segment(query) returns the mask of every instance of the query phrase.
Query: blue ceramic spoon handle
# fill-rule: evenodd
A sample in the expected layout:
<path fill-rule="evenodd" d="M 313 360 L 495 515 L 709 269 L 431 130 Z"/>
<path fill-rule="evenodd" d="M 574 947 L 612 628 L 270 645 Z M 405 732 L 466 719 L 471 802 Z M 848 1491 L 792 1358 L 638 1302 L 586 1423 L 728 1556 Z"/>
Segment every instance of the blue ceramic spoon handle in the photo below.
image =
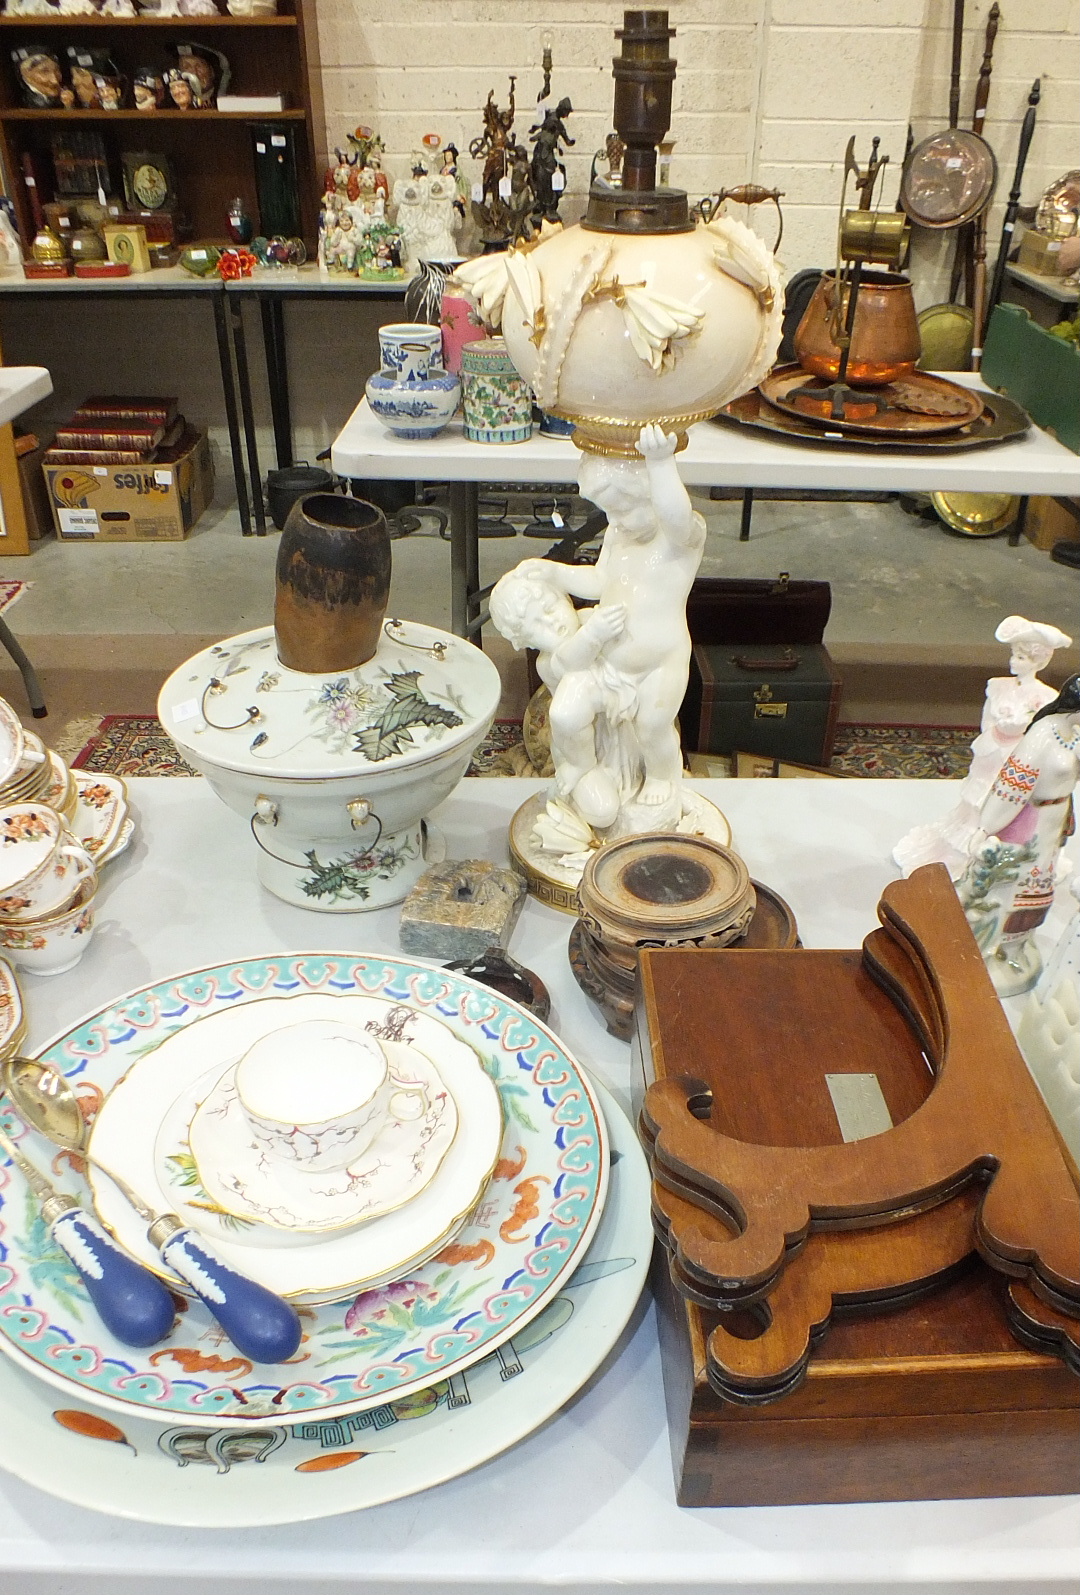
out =
<path fill-rule="evenodd" d="M 233 1270 L 193 1229 L 181 1226 L 175 1215 L 164 1215 L 150 1226 L 149 1237 L 171 1269 L 199 1296 L 241 1354 L 252 1362 L 276 1364 L 287 1361 L 298 1350 L 302 1332 L 298 1314 L 287 1302 L 264 1287 Z"/>
<path fill-rule="evenodd" d="M 89 1213 L 59 1196 L 47 1200 L 42 1209 L 53 1239 L 74 1265 L 103 1324 L 122 1343 L 135 1347 L 147 1347 L 165 1339 L 172 1327 L 176 1311 L 170 1292 L 163 1282 L 124 1251 Z M 47 1211 L 51 1204 L 66 1204 L 55 1218 Z"/>

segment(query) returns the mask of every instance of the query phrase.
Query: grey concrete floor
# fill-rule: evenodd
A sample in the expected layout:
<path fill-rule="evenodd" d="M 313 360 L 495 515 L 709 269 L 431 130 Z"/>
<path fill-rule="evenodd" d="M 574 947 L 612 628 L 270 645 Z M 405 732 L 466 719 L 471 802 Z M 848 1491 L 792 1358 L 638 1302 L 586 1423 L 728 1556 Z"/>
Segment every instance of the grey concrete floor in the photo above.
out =
<path fill-rule="evenodd" d="M 772 578 L 785 569 L 794 577 L 830 580 L 834 602 L 826 642 L 851 648 L 930 647 L 939 650 L 997 649 L 992 632 L 1003 615 L 1015 612 L 1055 623 L 1075 637 L 1080 633 L 1080 574 L 1058 565 L 1024 541 L 1012 549 L 1004 538 L 964 539 L 905 514 L 897 504 L 763 502 L 755 506 L 750 542 L 738 542 L 739 504 L 695 499 L 709 524 L 703 574 Z M 216 505 L 183 543 L 75 545 L 45 540 L 28 559 L 0 559 L 0 574 L 34 584 L 8 616 L 19 636 L 224 635 L 266 623 L 271 617 L 277 536 L 242 538 L 234 510 Z M 449 624 L 449 545 L 438 537 L 417 535 L 395 541 L 391 611 L 441 627 Z M 481 579 L 490 582 L 523 558 L 543 552 L 545 542 L 520 536 L 481 541 Z"/>

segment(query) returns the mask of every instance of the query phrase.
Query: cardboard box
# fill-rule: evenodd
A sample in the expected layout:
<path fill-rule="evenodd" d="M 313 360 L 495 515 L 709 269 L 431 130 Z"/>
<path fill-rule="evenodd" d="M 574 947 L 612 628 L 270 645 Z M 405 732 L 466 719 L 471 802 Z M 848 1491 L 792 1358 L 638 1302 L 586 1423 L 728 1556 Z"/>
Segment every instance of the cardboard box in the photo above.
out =
<path fill-rule="evenodd" d="M 75 542 L 159 541 L 183 539 L 212 500 L 214 488 L 213 464 L 207 436 L 192 431 L 189 443 L 173 462 L 132 466 L 81 466 L 47 465 L 43 467 L 57 533 L 61 540 Z"/>
<path fill-rule="evenodd" d="M 1051 549 L 1059 541 L 1080 539 L 1080 500 L 1062 497 L 1031 496 L 1023 528 L 1026 539 L 1043 552 Z"/>

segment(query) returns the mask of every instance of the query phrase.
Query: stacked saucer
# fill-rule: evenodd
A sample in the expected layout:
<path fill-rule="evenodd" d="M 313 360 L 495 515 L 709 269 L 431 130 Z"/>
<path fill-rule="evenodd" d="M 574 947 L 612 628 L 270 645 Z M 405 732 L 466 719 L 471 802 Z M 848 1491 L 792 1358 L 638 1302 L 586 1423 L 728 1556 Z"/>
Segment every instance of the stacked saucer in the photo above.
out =
<path fill-rule="evenodd" d="M 46 748 L 37 734 L 23 727 L 9 704 L 0 697 L 0 806 L 33 802 L 53 809 L 98 866 L 118 856 L 129 844 L 134 831 L 124 782 L 115 776 L 70 769 L 63 758 L 53 750 Z"/>
<path fill-rule="evenodd" d="M 151 1176 L 176 1212 L 244 1272 L 287 1298 L 311 1304 L 332 1302 L 348 1294 L 376 1289 L 422 1265 L 449 1246 L 479 1202 L 499 1159 L 503 1128 L 498 1090 L 469 1047 L 436 1022 L 414 1017 L 408 1039 L 392 1039 L 402 1020 L 365 1011 L 360 1025 L 334 999 L 267 1002 L 238 1015 L 239 1023 L 200 1024 L 165 1040 L 148 1061 L 116 1085 L 94 1125 L 93 1151 L 105 1165 L 144 1180 Z M 125 1245 L 160 1268 L 142 1239 L 137 1219 L 111 1200 L 107 1182 L 93 1182 L 99 1205 Z M 132 1134 L 137 1123 L 159 1125 L 153 1143 L 133 1157 Z M 208 1043 L 215 1061 L 205 1067 Z"/>

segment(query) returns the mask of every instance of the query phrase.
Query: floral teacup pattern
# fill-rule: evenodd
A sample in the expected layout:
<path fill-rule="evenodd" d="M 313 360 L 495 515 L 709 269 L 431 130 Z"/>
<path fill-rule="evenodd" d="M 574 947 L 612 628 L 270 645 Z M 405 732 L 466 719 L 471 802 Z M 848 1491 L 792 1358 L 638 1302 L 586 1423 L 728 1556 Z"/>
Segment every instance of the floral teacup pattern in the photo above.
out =
<path fill-rule="evenodd" d="M 94 878 L 94 866 L 88 853 L 65 827 L 56 812 L 44 805 L 22 804 L 0 809 L 0 918 L 12 922 L 26 922 L 54 914 L 69 906 L 84 883 Z"/>

